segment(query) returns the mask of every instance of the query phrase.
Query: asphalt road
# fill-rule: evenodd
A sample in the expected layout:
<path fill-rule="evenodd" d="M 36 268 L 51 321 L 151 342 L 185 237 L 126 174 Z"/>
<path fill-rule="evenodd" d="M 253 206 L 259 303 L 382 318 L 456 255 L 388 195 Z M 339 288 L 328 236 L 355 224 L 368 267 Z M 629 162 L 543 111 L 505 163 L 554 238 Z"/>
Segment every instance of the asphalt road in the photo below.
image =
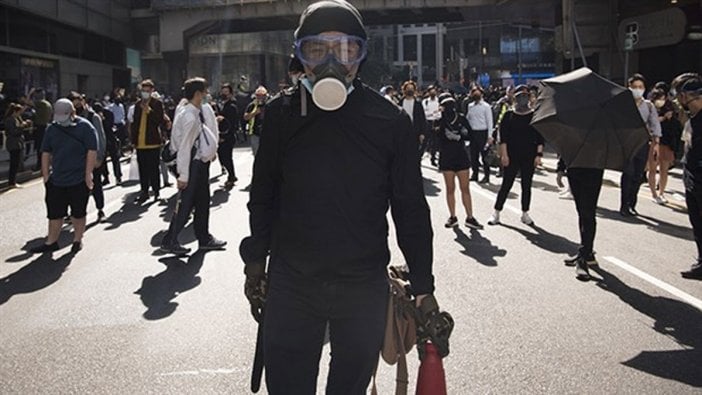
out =
<path fill-rule="evenodd" d="M 562 259 L 577 249 L 577 223 L 573 201 L 558 199 L 554 173 L 546 171 L 536 175 L 531 214 L 537 225 L 529 228 L 519 222 L 519 185 L 515 185 L 500 225 L 475 232 L 466 228 L 444 229 L 447 214 L 442 177 L 424 160 L 423 169 L 434 229 L 436 293 L 440 305 L 454 316 L 457 325 L 451 340 L 451 355 L 444 361 L 449 394 L 498 393 L 570 393 L 681 394 L 702 392 L 702 282 L 681 279 L 678 272 L 688 268 L 696 253 L 685 211 L 680 178 L 671 179 L 671 205 L 664 207 L 654 204 L 641 188 L 640 218 L 625 221 L 618 217 L 617 175 L 608 172 L 600 201 L 596 250 L 601 266 L 590 283 L 577 282 L 573 268 L 563 266 Z M 250 179 L 252 156 L 246 148 L 234 151 L 240 183 L 229 193 L 220 189 L 221 180 L 212 182 L 211 232 L 231 244 L 226 252 L 197 253 L 184 260 L 159 256 L 155 253 L 175 201 L 138 207 L 131 203 L 139 188 L 133 183 L 107 189 L 107 223 L 92 225 L 86 235 L 84 250 L 74 257 L 69 256 L 69 232 L 62 236 L 63 248 L 51 258 L 28 254 L 25 250 L 42 242 L 46 227 L 42 185 L 35 181 L 0 196 L 0 393 L 247 394 L 256 328 L 243 295 L 243 266 L 237 253 L 239 241 L 248 233 L 245 187 Z M 499 185 L 472 186 L 476 218 L 486 223 Z M 380 394 L 394 393 L 394 368 L 381 364 L 377 381 Z M 327 347 L 321 362 L 319 392 L 323 392 L 329 356 Z M 417 364 L 416 351 L 410 355 L 410 392 L 416 379 Z M 393 238 L 393 263 L 404 262 Z M 89 223 L 97 218 L 92 200 L 89 206 Z M 181 240 L 197 246 L 190 230 Z M 174 188 L 165 189 L 166 198 L 176 193 Z M 214 164 L 212 174 L 219 175 L 219 165 Z"/>

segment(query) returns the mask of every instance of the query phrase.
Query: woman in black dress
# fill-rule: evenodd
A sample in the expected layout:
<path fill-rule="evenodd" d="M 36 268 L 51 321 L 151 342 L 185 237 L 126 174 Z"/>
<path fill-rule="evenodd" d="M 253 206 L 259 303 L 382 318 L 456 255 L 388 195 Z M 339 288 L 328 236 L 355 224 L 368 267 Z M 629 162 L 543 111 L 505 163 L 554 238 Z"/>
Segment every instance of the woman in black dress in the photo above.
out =
<path fill-rule="evenodd" d="M 465 226 L 476 229 L 483 228 L 473 216 L 472 209 L 472 200 L 469 186 L 470 170 L 470 162 L 464 141 L 468 140 L 470 127 L 464 115 L 457 112 L 455 99 L 449 95 L 442 98 L 440 104 L 442 111 L 439 134 L 439 169 L 443 174 L 446 187 L 446 197 L 450 216 L 444 227 L 450 228 L 458 225 L 458 220 L 455 211 L 456 202 L 455 200 L 456 178 L 458 178 L 461 195 L 466 214 Z"/>

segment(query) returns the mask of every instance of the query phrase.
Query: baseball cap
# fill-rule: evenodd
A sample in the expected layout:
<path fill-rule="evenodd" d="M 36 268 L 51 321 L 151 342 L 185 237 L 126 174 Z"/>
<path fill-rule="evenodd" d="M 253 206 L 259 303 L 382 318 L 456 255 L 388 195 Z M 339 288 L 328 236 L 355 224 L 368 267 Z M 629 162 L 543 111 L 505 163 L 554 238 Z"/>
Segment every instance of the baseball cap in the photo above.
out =
<path fill-rule="evenodd" d="M 63 98 L 56 101 L 54 105 L 54 115 L 53 120 L 60 123 L 66 121 L 70 118 L 74 111 L 74 107 L 72 103 L 69 99 Z"/>

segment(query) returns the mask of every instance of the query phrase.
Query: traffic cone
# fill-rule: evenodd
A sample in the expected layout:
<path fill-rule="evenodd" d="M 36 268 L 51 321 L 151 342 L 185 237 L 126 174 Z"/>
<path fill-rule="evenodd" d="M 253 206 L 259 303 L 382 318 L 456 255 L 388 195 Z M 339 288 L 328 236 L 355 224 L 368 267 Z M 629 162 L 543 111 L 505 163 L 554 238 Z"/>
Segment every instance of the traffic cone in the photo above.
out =
<path fill-rule="evenodd" d="M 428 341 L 424 346 L 425 348 L 424 357 L 420 364 L 416 389 L 416 395 L 447 395 L 445 375 L 441 359 L 435 346 Z"/>

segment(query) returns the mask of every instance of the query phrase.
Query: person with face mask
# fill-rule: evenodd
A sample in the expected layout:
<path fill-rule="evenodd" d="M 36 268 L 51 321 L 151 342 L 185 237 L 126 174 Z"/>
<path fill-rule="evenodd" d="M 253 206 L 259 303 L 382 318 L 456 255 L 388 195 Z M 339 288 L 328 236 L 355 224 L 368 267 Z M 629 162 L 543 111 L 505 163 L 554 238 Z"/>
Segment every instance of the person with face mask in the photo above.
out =
<path fill-rule="evenodd" d="M 22 119 L 21 115 L 23 109 L 22 105 L 15 103 L 10 103 L 6 111 L 4 119 L 4 133 L 6 137 L 5 146 L 10 155 L 10 160 L 8 184 L 10 188 L 18 188 L 19 186 L 16 182 L 16 177 L 21 163 L 22 151 L 25 145 L 24 134 L 24 129 L 31 127 L 29 122 Z"/>
<path fill-rule="evenodd" d="M 35 127 L 34 138 L 34 145 L 37 156 L 37 163 L 35 166 L 35 170 L 39 170 L 41 165 L 41 146 L 46 128 L 51 121 L 52 113 L 52 107 L 50 102 L 46 100 L 46 94 L 45 89 L 39 88 L 33 94 L 35 114 L 34 115 L 33 123 Z"/>
<path fill-rule="evenodd" d="M 96 130 L 89 121 L 77 116 L 72 101 L 64 98 L 58 100 L 54 105 L 54 122 L 47 128 L 42 147 L 42 175 L 46 191 L 45 198 L 49 223 L 48 235 L 44 244 L 31 250 L 34 253 L 49 253 L 59 249 L 58 241 L 62 226 L 70 208 L 71 219 L 74 229 L 74 235 L 71 252 L 76 253 L 82 249 L 82 240 L 86 227 L 86 211 L 90 192 L 94 186 L 93 172 L 97 159 L 98 139 Z"/>
<path fill-rule="evenodd" d="M 668 181 L 668 176 L 669 170 L 675 160 L 675 154 L 681 134 L 682 126 L 675 115 L 675 108 L 672 102 L 668 98 L 668 94 L 662 90 L 654 89 L 650 96 L 657 110 L 662 134 L 660 141 L 658 160 L 649 170 L 649 177 L 653 179 L 653 184 L 658 185 L 657 192 L 657 196 L 652 197 L 657 204 L 666 204 L 667 200 L 665 196 L 665 192 Z M 656 172 L 660 173 L 657 184 L 655 178 Z"/>
<path fill-rule="evenodd" d="M 420 309 L 428 316 L 439 310 L 433 294 L 431 223 L 417 159 L 417 138 L 408 114 L 359 81 L 358 72 L 367 52 L 367 35 L 359 12 L 347 1 L 327 0 L 311 4 L 303 13 L 295 35 L 295 51 L 306 69 L 299 87 L 268 102 L 260 150 L 256 156 L 249 204 L 251 235 L 241 242 L 240 251 L 246 274 L 245 291 L 255 319 L 263 324 L 263 341 L 267 391 L 271 394 L 312 394 L 316 393 L 319 362 L 327 325 L 330 333 L 332 355 L 326 391 L 331 394 L 364 394 L 376 366 L 383 339 L 388 298 L 387 266 L 389 262 L 387 210 L 391 208 L 400 247 L 407 261 L 413 291 Z"/>
<path fill-rule="evenodd" d="M 681 272 L 682 278 L 702 280 L 702 76 L 695 73 L 685 73 L 675 78 L 672 84 L 672 94 L 685 111 L 689 113 L 689 120 L 685 126 L 686 132 L 683 138 L 685 142 L 685 155 L 683 159 L 683 180 L 685 188 L 686 202 L 689 219 L 691 223 L 698 252 L 698 258 L 689 270 Z"/>
<path fill-rule="evenodd" d="M 456 178 L 458 178 L 462 201 L 466 215 L 465 226 L 475 229 L 483 228 L 473 215 L 472 204 L 472 198 L 470 192 L 470 160 L 464 142 L 469 138 L 471 131 L 470 126 L 464 115 L 457 112 L 455 99 L 450 95 L 442 96 L 441 102 L 442 116 L 439 129 L 439 145 L 440 149 L 439 162 L 439 171 L 443 174 L 446 187 L 446 198 L 450 215 L 445 225 L 446 228 L 451 228 L 459 225 L 455 210 L 456 203 L 455 198 Z"/>
<path fill-rule="evenodd" d="M 161 101 L 153 98 L 154 84 L 151 80 L 147 79 L 140 84 L 140 98 L 134 106 L 133 120 L 131 124 L 131 140 L 136 146 L 141 191 L 136 200 L 136 204 L 143 204 L 149 198 L 149 187 L 153 190 L 155 202 L 160 200 L 160 154 L 162 139 L 160 128 L 165 122 L 163 105 Z"/>
<path fill-rule="evenodd" d="M 485 148 L 488 141 L 488 133 L 493 130 L 493 118 L 492 109 L 489 104 L 483 100 L 483 90 L 479 87 L 474 87 L 471 92 L 470 97 L 471 102 L 467 106 L 467 110 L 466 117 L 470 125 L 472 130 L 470 138 L 470 150 L 472 173 L 471 181 L 478 181 L 478 176 L 480 165 L 479 157 L 482 156 L 484 176 L 479 183 L 489 183 L 490 177 L 490 167 L 486 157 L 488 152 Z"/>
<path fill-rule="evenodd" d="M 224 185 L 226 189 L 232 189 L 237 180 L 233 159 L 233 150 L 236 140 L 236 129 L 240 122 L 239 115 L 239 111 L 235 101 L 233 89 L 229 83 L 224 83 L 220 89 L 220 96 L 221 100 L 219 106 L 219 115 L 225 120 L 229 128 L 224 134 L 221 134 L 222 130 L 220 130 L 220 142 L 218 150 L 218 157 L 222 165 L 226 169 L 227 175 L 227 180 Z"/>
<path fill-rule="evenodd" d="M 437 167 L 436 153 L 437 155 L 438 137 L 439 129 L 441 118 L 441 114 L 440 106 L 435 87 L 431 85 L 428 89 L 428 96 L 421 102 L 424 109 L 427 122 L 426 130 L 427 132 L 427 138 L 425 142 L 426 149 L 429 151 L 431 164 Z"/>
<path fill-rule="evenodd" d="M 544 139 L 531 124 L 533 113 L 529 103 L 530 97 L 528 91 L 521 91 L 515 95 L 515 105 L 514 110 L 506 113 L 500 125 L 500 156 L 504 171 L 504 177 L 494 208 L 495 210 L 487 224 L 494 225 L 500 224 L 500 214 L 518 173 L 521 173 L 521 203 L 522 211 L 521 222 L 527 225 L 533 225 L 534 222 L 529 215 L 531 196 L 531 189 L 535 168 L 539 166 L 543 157 Z"/>
<path fill-rule="evenodd" d="M 251 141 L 251 146 L 252 152 L 255 158 L 260 146 L 260 140 L 264 125 L 265 120 L 266 104 L 268 97 L 268 92 L 266 88 L 260 85 L 255 92 L 255 99 L 248 105 L 244 114 L 243 119 L 247 122 L 247 131 Z"/>
<path fill-rule="evenodd" d="M 417 86 L 415 82 L 410 80 L 403 83 L 402 88 L 403 97 L 400 100 L 398 104 L 410 117 L 412 121 L 413 127 L 416 134 L 419 148 L 419 159 L 421 159 L 421 155 L 423 152 L 424 143 L 426 139 L 426 121 L 424 109 L 420 100 L 416 99 L 417 91 Z"/>
<path fill-rule="evenodd" d="M 662 134 L 658 114 L 654 104 L 644 98 L 645 90 L 645 78 L 639 74 L 634 74 L 628 81 L 629 87 L 643 121 L 650 135 L 650 141 L 638 151 L 626 166 L 621 175 L 620 213 L 623 217 L 638 216 L 636 209 L 637 197 L 642 178 L 647 165 L 649 170 L 648 182 L 654 201 L 658 198 L 655 182 L 655 170 L 659 152 L 659 145 Z"/>

